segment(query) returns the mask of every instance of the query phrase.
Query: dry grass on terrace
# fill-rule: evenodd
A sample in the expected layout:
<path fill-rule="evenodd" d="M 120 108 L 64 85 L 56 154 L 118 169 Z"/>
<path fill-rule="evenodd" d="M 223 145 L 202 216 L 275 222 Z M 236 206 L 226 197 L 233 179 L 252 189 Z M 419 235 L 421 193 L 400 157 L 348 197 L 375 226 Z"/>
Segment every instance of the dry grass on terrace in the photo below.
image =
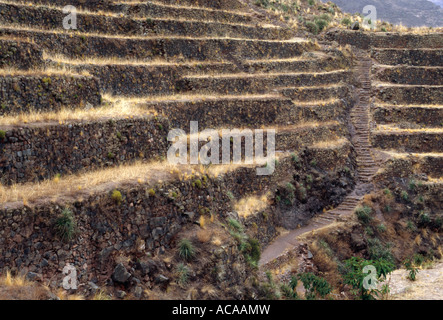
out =
<path fill-rule="evenodd" d="M 93 37 L 116 39 L 146 40 L 173 39 L 196 40 L 234 40 L 252 42 L 265 42 L 288 43 L 306 43 L 310 41 L 304 38 L 297 37 L 287 40 L 269 40 L 261 39 L 239 38 L 235 38 L 227 36 L 207 37 L 178 36 L 169 36 L 165 35 L 149 36 L 125 35 L 115 34 L 117 35 L 110 34 L 85 32 L 61 29 L 55 30 L 48 30 L 28 27 L 14 23 L 0 23 L 0 29 L 22 32 L 40 33 L 53 34 L 63 34 L 72 36 Z M 28 42 L 34 43 L 34 40 L 27 38 Z M 26 37 L 22 39 L 26 41 Z"/>
<path fill-rule="evenodd" d="M 203 66 L 208 65 L 220 65 L 229 64 L 229 62 L 221 60 L 215 61 L 199 61 L 187 60 L 183 57 L 175 57 L 174 60 L 166 60 L 160 57 L 156 57 L 151 60 L 139 60 L 130 58 L 110 57 L 85 57 L 81 59 L 73 59 L 60 54 L 51 54 L 44 52 L 43 59 L 52 61 L 56 63 L 64 64 L 77 65 L 132 65 L 155 66 L 175 66 L 179 65 L 188 66 L 194 66 L 199 65 Z"/>
<path fill-rule="evenodd" d="M 170 102 L 174 101 L 179 102 L 190 102 L 192 103 L 200 101 L 207 101 L 224 99 L 229 100 L 256 99 L 282 98 L 279 94 L 263 94 L 257 95 L 253 94 L 231 95 L 216 95 L 194 94 L 186 94 L 164 95 L 149 96 L 139 97 L 130 97 L 114 96 L 106 93 L 102 95 L 104 100 L 113 103 L 118 103 L 119 101 L 134 104 L 158 103 L 165 102 Z"/>
<path fill-rule="evenodd" d="M 60 111 L 46 112 L 27 112 L 16 115 L 5 115 L 0 118 L 0 126 L 16 126 L 30 124 L 50 122 L 57 122 L 60 124 L 71 121 L 88 121 L 112 119 L 124 119 L 135 118 L 152 115 L 156 116 L 157 112 L 140 106 L 135 104 L 128 103 L 125 101 L 120 101 L 114 103 L 96 108 L 92 108 L 88 110 L 84 109 L 74 109 L 64 108 Z"/>
<path fill-rule="evenodd" d="M 258 213 L 264 210 L 269 207 L 270 203 L 270 194 L 266 194 L 261 196 L 251 196 L 241 199 L 234 204 L 234 207 L 240 216 L 245 218 L 253 214 Z"/>
<path fill-rule="evenodd" d="M 26 280 L 23 276 L 12 276 L 8 270 L 4 275 L 0 277 L 0 300 L 40 300 L 48 298 L 48 289 L 36 283 L 30 282 Z"/>
<path fill-rule="evenodd" d="M 137 17 L 132 17 L 128 16 L 123 13 L 119 13 L 107 11 L 99 10 L 95 11 L 91 11 L 83 8 L 77 8 L 77 14 L 84 15 L 99 17 L 122 18 L 135 21 L 143 21 L 147 18 Z M 238 26 L 254 27 L 258 24 L 233 23 L 223 22 L 216 22 L 209 20 L 197 20 L 186 18 L 180 19 L 165 17 L 162 18 L 154 17 L 149 18 L 154 21 L 158 20 L 161 21 L 168 21 L 191 22 L 216 23 L 225 25 Z M 48 9 L 62 11 L 63 7 L 55 5 L 40 4 L 31 6 L 21 3 L 17 4 L 16 2 L 1 0 L 0 3 L 15 5 L 18 5 L 24 7 L 28 7 Z M 277 28 L 275 29 L 282 28 L 275 25 L 262 23 L 257 25 L 262 28 Z"/>
<path fill-rule="evenodd" d="M 202 11 L 213 12 L 221 12 L 231 14 L 247 16 L 250 16 L 250 14 L 245 12 L 237 11 L 232 11 L 221 9 L 214 9 L 207 7 L 201 7 L 190 5 L 183 6 L 181 5 L 171 5 L 167 4 L 157 1 L 149 1 L 152 3 L 158 6 L 164 7 L 167 8 L 173 8 L 194 9 Z M 113 3 L 118 4 L 124 4 L 131 5 L 146 4 L 146 1 L 125 1 L 123 2 L 118 0 Z"/>
<path fill-rule="evenodd" d="M 383 132 L 404 133 L 428 133 L 426 132 L 433 133 L 443 133 L 443 128 L 425 127 L 427 128 L 410 128 L 406 129 L 400 128 L 394 125 L 377 125 L 376 130 L 373 131 Z"/>
<path fill-rule="evenodd" d="M 127 164 L 116 167 L 98 170 L 80 174 L 57 177 L 37 183 L 32 183 L 18 184 L 10 186 L 4 186 L 0 185 L 0 203 L 3 204 L 18 202 L 28 205 L 37 203 L 42 199 L 49 199 L 49 201 L 63 201 L 72 198 L 80 199 L 95 194 L 103 193 L 118 187 L 143 184 L 151 186 L 165 182 L 179 180 L 183 181 L 190 180 L 202 175 L 207 175 L 214 177 L 230 170 L 234 170 L 245 165 L 215 165 L 207 167 L 200 165 L 175 165 L 171 164 L 167 161 L 146 163 L 138 162 L 134 164 Z M 218 170 L 210 170 L 216 166 Z"/>
<path fill-rule="evenodd" d="M 340 147 L 344 145 L 349 143 L 349 140 L 348 140 L 344 138 L 339 138 L 337 135 L 336 139 L 333 139 L 325 141 L 321 141 L 316 143 L 309 147 L 309 148 L 314 149 L 320 149 L 335 148 Z"/>
<path fill-rule="evenodd" d="M 79 197 L 91 195 L 96 192 L 98 193 L 110 190 L 117 185 L 134 184 L 140 183 L 147 184 L 152 184 L 176 178 L 182 173 L 186 172 L 166 162 L 139 163 L 141 162 L 130 165 L 123 165 L 116 167 L 89 172 L 82 174 L 58 177 L 38 183 L 32 183 L 20 184 L 9 186 L 0 186 L 0 203 L 18 202 L 23 202 L 24 204 L 33 203 L 40 199 L 49 199 L 56 200 L 71 196 L 75 197 Z"/>
<path fill-rule="evenodd" d="M 70 76 L 74 77 L 87 76 L 91 75 L 86 71 L 77 72 L 73 72 L 69 68 L 65 68 L 61 67 L 56 69 L 48 67 L 49 68 L 38 69 L 24 70 L 12 68 L 4 68 L 0 69 L 0 76 L 4 77 L 9 76 L 13 77 L 14 76 L 28 76 L 32 77 L 53 76 Z"/>

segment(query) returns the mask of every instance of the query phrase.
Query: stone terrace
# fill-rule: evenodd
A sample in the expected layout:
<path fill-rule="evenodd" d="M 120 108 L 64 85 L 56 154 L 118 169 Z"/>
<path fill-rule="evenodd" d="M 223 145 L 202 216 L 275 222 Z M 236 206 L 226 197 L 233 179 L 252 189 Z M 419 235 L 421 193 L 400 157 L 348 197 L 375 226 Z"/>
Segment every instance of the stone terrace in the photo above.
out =
<path fill-rule="evenodd" d="M 34 1 L 0 1 L 1 85 L 0 155 L 2 214 L 0 237 L 0 269 L 7 267 L 21 268 L 51 276 L 68 261 L 80 266 L 87 264 L 90 271 L 104 275 L 103 257 L 107 251 L 103 239 L 112 239 L 111 246 L 131 250 L 137 245 L 136 239 L 143 239 L 147 251 L 158 254 L 171 247 L 175 237 L 185 224 L 197 222 L 202 208 L 211 208 L 221 216 L 232 210 L 231 203 L 278 190 L 283 197 L 287 184 L 295 185 L 297 197 L 281 204 L 274 212 L 268 205 L 244 219 L 245 223 L 259 225 L 254 235 L 267 245 L 276 234 L 275 226 L 284 224 L 292 228 L 327 208 L 338 206 L 354 186 L 355 155 L 349 139 L 348 114 L 354 102 L 351 61 L 342 49 L 294 37 L 292 31 L 278 26 L 263 24 L 238 1 L 156 1 L 147 3 L 128 1 Z M 190 121 L 199 121 L 199 128 L 231 128 L 276 129 L 278 164 L 274 176 L 260 178 L 255 175 L 255 166 L 238 166 L 214 176 L 196 173 L 197 168 L 185 166 L 178 171 L 189 173 L 188 180 L 166 165 L 154 169 L 145 163 L 154 160 L 163 161 L 168 153 L 167 134 L 172 127 L 189 131 Z M 67 205 L 78 218 L 86 240 L 72 251 L 62 243 L 51 241 L 51 220 Z M 63 30 L 63 5 L 78 5 L 78 31 Z M 290 210 L 291 206 L 298 207 L 297 215 L 280 222 L 277 212 Z M 115 188 L 122 191 L 123 203 L 117 204 L 109 196 Z M 112 181 L 102 181 L 109 171 L 113 170 Z M 153 200 L 146 195 L 151 188 L 157 192 Z M 175 203 L 172 194 L 178 194 L 180 201 Z M 264 210 L 271 216 L 264 221 Z M 80 277 L 89 277 L 86 269 Z M 136 171 L 138 178 L 127 173 Z M 229 191 L 235 199 L 226 198 Z"/>

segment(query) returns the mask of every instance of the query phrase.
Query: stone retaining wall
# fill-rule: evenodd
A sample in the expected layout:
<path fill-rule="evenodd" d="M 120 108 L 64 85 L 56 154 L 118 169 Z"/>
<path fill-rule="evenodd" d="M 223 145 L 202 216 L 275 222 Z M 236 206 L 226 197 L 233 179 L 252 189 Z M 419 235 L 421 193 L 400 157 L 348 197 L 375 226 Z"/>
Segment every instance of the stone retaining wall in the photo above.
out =
<path fill-rule="evenodd" d="M 69 174 L 106 167 L 137 160 L 153 159 L 161 155 L 165 155 L 168 147 L 166 139 L 168 130 L 168 123 L 165 119 L 148 117 L 149 118 L 94 121 L 90 122 L 27 126 L 23 127 L 0 128 L 5 131 L 5 139 L 0 140 L 0 162 L 1 182 L 7 184 L 22 182 L 37 181 L 50 178 L 57 174 Z"/>

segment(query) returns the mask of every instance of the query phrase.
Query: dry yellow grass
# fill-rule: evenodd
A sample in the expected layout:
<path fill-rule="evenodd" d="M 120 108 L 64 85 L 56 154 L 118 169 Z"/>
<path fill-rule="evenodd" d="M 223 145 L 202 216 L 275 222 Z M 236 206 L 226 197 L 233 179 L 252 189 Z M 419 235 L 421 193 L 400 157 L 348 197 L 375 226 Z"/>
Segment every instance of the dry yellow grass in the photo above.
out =
<path fill-rule="evenodd" d="M 234 209 L 238 212 L 239 216 L 246 217 L 255 214 L 264 210 L 269 207 L 270 203 L 269 199 L 270 195 L 266 194 L 261 196 L 251 196 L 241 199 L 234 204 Z"/>
<path fill-rule="evenodd" d="M 171 60 L 165 60 L 164 58 L 158 57 L 148 60 L 142 60 L 131 58 L 109 57 L 93 57 L 89 56 L 82 58 L 70 58 L 61 54 L 51 54 L 44 52 L 43 59 L 51 60 L 56 63 L 62 64 L 79 65 L 89 64 L 94 65 L 133 65 L 156 66 L 177 66 L 178 64 L 182 65 L 191 66 L 199 65 L 203 66 L 208 65 L 222 65 L 230 62 L 222 60 L 212 61 L 207 61 L 187 60 L 183 62 L 186 58 L 178 56 Z"/>
<path fill-rule="evenodd" d="M 23 113 L 16 115 L 6 115 L 0 118 L 0 125 L 4 126 L 15 125 L 19 125 L 31 123 L 48 122 L 56 122 L 61 123 L 73 120 L 80 121 L 87 121 L 107 119 L 123 119 L 134 118 L 151 115 L 156 116 L 157 112 L 133 103 L 132 104 L 125 100 L 121 100 L 101 107 L 93 108 L 87 110 L 78 108 L 78 109 L 63 108 L 59 111 L 45 112 L 38 112 L 34 111 Z"/>
<path fill-rule="evenodd" d="M 8 270 L 4 275 L 0 277 L 0 300 L 39 300 L 48 298 L 49 290 L 45 287 L 37 283 L 31 282 L 26 280 L 24 276 L 13 276 Z"/>
<path fill-rule="evenodd" d="M 37 69 L 23 70 L 12 68 L 4 68 L 0 69 L 0 76 L 43 76 L 47 77 L 54 76 L 70 76 L 74 77 L 83 76 L 90 76 L 89 72 L 84 71 L 78 72 L 73 72 L 68 68 L 61 67 L 57 69 L 48 67 L 49 68 Z"/>
<path fill-rule="evenodd" d="M 349 140 L 336 136 L 336 139 L 333 139 L 325 141 L 321 141 L 314 144 L 309 148 L 318 149 L 335 148 L 340 147 L 344 145 L 349 143 Z"/>
<path fill-rule="evenodd" d="M 197 238 L 199 242 L 204 243 L 208 243 L 212 238 L 212 232 L 209 230 L 202 229 L 197 232 Z"/>
<path fill-rule="evenodd" d="M 400 128 L 394 125 L 382 125 L 378 124 L 376 128 L 377 131 L 386 132 L 410 133 L 423 133 L 427 132 L 436 133 L 443 133 L 443 129 L 441 128 L 433 128 L 429 127 L 425 128 L 416 128 L 406 129 Z"/>
<path fill-rule="evenodd" d="M 95 37 L 115 39 L 132 39 L 136 40 L 165 39 L 176 39 L 199 40 L 209 40 L 226 39 L 247 41 L 254 42 L 268 42 L 291 43 L 307 43 L 308 40 L 301 38 L 294 38 L 286 40 L 269 40 L 257 39 L 239 38 L 227 36 L 202 37 L 182 36 L 175 35 L 171 36 L 160 35 L 154 36 L 120 35 L 88 32 L 84 32 L 60 29 L 58 30 L 47 30 L 28 27 L 14 23 L 0 23 L 0 28 L 26 32 L 36 33 L 57 34 L 69 34 L 71 37 L 75 35 L 85 37 Z M 24 37 L 23 40 L 33 43 L 34 41 L 32 37 L 28 38 Z"/>
<path fill-rule="evenodd" d="M 52 180 L 46 180 L 39 183 L 30 183 L 7 186 L 0 186 L 0 203 L 17 202 L 26 202 L 30 204 L 40 199 L 50 199 L 55 200 L 75 195 L 79 197 L 83 196 L 87 196 L 95 192 L 110 190 L 114 188 L 118 185 L 137 184 L 140 178 L 143 183 L 150 184 L 161 182 L 178 177 L 170 173 L 175 166 L 172 165 L 167 162 L 152 162 L 150 163 L 136 163 L 132 165 L 123 165 L 118 167 L 88 172 L 84 174 L 65 176 L 60 177 L 58 181 Z M 190 167 L 185 166 L 179 170 L 186 173 L 186 169 L 190 170 Z"/>

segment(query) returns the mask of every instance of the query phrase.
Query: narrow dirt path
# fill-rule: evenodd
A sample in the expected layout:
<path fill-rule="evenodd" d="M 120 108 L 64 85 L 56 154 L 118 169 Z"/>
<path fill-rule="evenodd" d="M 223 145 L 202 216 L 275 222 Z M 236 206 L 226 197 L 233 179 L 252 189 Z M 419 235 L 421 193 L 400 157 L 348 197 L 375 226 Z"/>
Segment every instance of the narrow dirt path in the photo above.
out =
<path fill-rule="evenodd" d="M 363 51 L 358 51 L 356 54 L 358 60 L 355 69 L 356 79 L 358 83 L 357 89 L 358 101 L 351 111 L 351 121 L 355 131 L 352 135 L 352 142 L 357 155 L 357 182 L 354 191 L 346 197 L 342 203 L 336 208 L 327 212 L 318 215 L 310 220 L 308 224 L 283 235 L 278 237 L 263 251 L 259 263 L 260 270 L 267 270 L 271 262 L 289 251 L 297 250 L 300 244 L 298 239 L 301 235 L 326 226 L 336 222 L 337 218 L 353 214 L 357 206 L 364 196 L 373 190 L 372 178 L 379 168 L 373 158 L 370 141 L 370 123 L 371 75 L 372 59 Z"/>

